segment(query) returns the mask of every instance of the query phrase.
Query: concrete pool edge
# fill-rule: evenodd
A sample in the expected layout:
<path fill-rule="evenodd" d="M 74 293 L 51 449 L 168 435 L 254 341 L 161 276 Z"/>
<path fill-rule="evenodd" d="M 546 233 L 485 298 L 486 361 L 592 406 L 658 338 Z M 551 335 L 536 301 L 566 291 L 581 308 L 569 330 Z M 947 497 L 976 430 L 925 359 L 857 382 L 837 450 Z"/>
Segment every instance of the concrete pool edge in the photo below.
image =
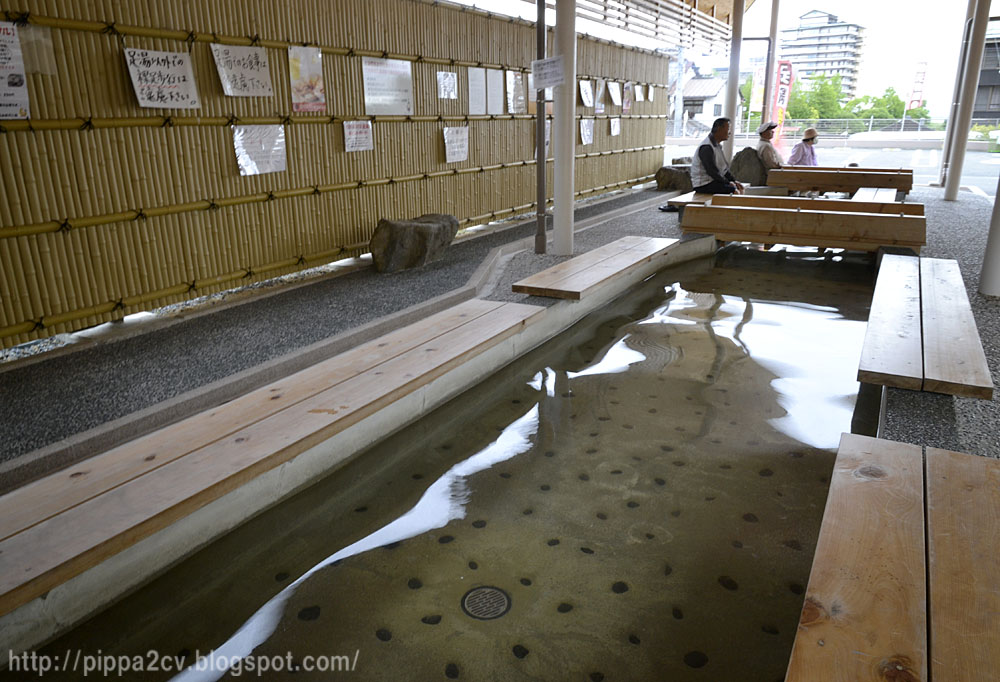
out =
<path fill-rule="evenodd" d="M 546 309 L 537 322 L 312 449 L 262 475 L 168 527 L 144 539 L 48 592 L 0 618 L 6 665 L 9 655 L 36 648 L 130 593 L 197 550 L 285 498 L 316 482 L 369 446 L 419 418 L 572 325 L 591 312 L 603 306 L 633 286 L 669 266 L 708 256 L 715 252 L 715 241 L 711 236 L 677 242 L 669 251 L 602 288 L 582 302 L 562 301 Z M 474 296 L 474 290 L 462 298 Z"/>

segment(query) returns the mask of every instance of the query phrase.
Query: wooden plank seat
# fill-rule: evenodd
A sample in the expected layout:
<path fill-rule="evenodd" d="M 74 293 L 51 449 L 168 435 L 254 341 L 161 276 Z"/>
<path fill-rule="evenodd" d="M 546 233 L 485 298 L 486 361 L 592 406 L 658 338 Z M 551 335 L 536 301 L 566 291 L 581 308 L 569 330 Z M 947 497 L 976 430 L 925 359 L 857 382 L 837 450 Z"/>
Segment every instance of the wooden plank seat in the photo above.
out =
<path fill-rule="evenodd" d="M 794 165 L 784 165 L 780 167 L 785 169 L 802 170 L 850 171 L 859 172 L 885 172 L 902 173 L 912 175 L 913 170 L 901 167 L 895 168 L 875 167 L 843 166 L 816 166 Z"/>
<path fill-rule="evenodd" d="M 995 549 L 1000 539 L 1000 461 L 971 455 L 906 444 L 844 433 L 839 449 L 804 602 L 785 682 L 822 682 L 958 680 L 965 682 L 985 682 L 995 679 L 1000 649 L 1000 623 L 995 616 L 1000 608 L 1000 555 Z"/>
<path fill-rule="evenodd" d="M 705 206 L 689 206 L 681 222 L 681 231 L 714 234 L 718 241 L 745 241 L 874 251 L 883 246 L 900 246 L 918 249 L 926 242 L 926 222 L 924 216 L 912 215 L 803 209 L 798 207 L 781 208 L 733 203 L 727 199 L 722 199 L 718 205 L 714 199 Z"/>
<path fill-rule="evenodd" d="M 893 255 L 883 255 L 874 293 L 858 373 L 858 380 L 867 383 L 992 400 L 993 382 L 957 261 Z"/>
<path fill-rule="evenodd" d="M 512 291 L 519 293 L 573 300 L 580 300 L 601 285 L 619 278 L 634 269 L 642 266 L 667 250 L 679 240 L 673 239 L 627 236 L 556 265 L 512 284 Z"/>
<path fill-rule="evenodd" d="M 890 188 L 861 187 L 851 197 L 852 201 L 871 203 L 896 203 L 897 190 Z"/>
<path fill-rule="evenodd" d="M 912 189 L 913 181 L 912 172 L 888 171 L 867 171 L 852 169 L 825 170 L 790 168 L 783 167 L 769 170 L 767 180 L 767 186 L 784 187 L 791 191 L 848 192 L 853 193 L 863 187 L 890 188 L 906 192 Z"/>
<path fill-rule="evenodd" d="M 388 334 L 217 407 L 117 447 L 0 497 L 0 615 L 6 614 L 161 529 L 380 410 L 523 329 L 545 310 L 538 306 L 473 299 Z"/>
<path fill-rule="evenodd" d="M 748 206 L 766 208 L 806 209 L 812 210 L 916 215 L 924 216 L 924 204 L 912 202 L 898 202 L 890 203 L 882 201 L 865 202 L 855 198 L 849 199 L 812 198 L 798 196 L 794 197 L 754 195 L 714 195 L 711 199 L 711 206 Z"/>

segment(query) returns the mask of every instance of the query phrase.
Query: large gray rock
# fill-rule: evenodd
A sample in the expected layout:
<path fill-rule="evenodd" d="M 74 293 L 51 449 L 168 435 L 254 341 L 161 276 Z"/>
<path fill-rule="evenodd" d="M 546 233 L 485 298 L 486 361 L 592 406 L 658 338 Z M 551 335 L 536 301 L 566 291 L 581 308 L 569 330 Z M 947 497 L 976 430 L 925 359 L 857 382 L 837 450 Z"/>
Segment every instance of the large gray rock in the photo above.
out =
<path fill-rule="evenodd" d="M 690 165 L 692 162 L 692 157 L 688 156 L 683 157 L 673 158 L 671 164 L 675 166 L 680 165 Z"/>
<path fill-rule="evenodd" d="M 441 257 L 454 238 L 458 230 L 459 224 L 456 216 L 445 214 L 427 214 L 411 220 L 380 220 L 370 241 L 370 249 L 376 269 L 380 272 L 393 272 L 404 269 L 422 266 Z"/>
<path fill-rule="evenodd" d="M 656 173 L 655 177 L 657 184 L 657 189 L 661 191 L 676 191 L 687 192 L 692 190 L 691 178 L 688 170 L 666 166 L 662 166 Z"/>
<path fill-rule="evenodd" d="M 731 165 L 731 172 L 734 177 L 742 183 L 758 186 L 766 185 L 767 172 L 762 163 L 756 150 L 751 147 L 746 147 L 734 156 Z"/>

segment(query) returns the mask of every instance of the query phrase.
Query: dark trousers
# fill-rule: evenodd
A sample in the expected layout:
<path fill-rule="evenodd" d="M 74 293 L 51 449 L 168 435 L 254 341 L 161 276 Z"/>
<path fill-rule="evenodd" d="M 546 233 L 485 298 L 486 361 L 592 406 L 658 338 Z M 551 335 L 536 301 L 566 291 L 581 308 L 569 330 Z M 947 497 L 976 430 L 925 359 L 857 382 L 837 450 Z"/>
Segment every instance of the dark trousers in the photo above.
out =
<path fill-rule="evenodd" d="M 714 180 L 709 183 L 698 187 L 693 187 L 694 191 L 701 193 L 718 194 L 733 194 L 735 191 L 735 187 L 729 183 L 725 183 Z"/>

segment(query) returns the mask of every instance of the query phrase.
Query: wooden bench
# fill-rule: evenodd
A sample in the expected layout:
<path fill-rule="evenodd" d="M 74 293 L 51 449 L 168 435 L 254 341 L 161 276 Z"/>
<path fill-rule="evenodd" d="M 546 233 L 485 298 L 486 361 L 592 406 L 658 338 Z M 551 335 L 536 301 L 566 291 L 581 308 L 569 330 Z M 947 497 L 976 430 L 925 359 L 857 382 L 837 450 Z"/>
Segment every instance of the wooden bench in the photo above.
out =
<path fill-rule="evenodd" d="M 714 195 L 711 200 L 712 206 L 745 206 L 769 208 L 802 209 L 824 211 L 897 214 L 924 216 L 924 204 L 909 202 L 860 201 L 856 198 L 846 199 L 770 196 L 732 195 Z"/>
<path fill-rule="evenodd" d="M 745 241 L 875 251 L 884 246 L 901 246 L 917 249 L 926 242 L 926 221 L 922 215 L 893 214 L 839 210 L 811 210 L 812 204 L 805 204 L 805 209 L 790 203 L 788 208 L 772 208 L 773 197 L 762 203 L 747 202 L 743 199 L 715 199 L 703 206 L 689 206 L 681 222 L 681 231 L 713 234 L 719 241 Z M 839 208 L 843 209 L 853 202 L 843 202 Z"/>
<path fill-rule="evenodd" d="M 936 449 L 906 444 L 844 433 L 839 449 L 804 602 L 785 682 L 923 681 L 928 679 L 979 682 L 995 681 L 1000 647 L 1000 552 L 1000 461 Z"/>
<path fill-rule="evenodd" d="M 913 179 L 911 171 L 873 171 L 854 169 L 820 170 L 782 167 L 768 171 L 767 186 L 784 187 L 791 191 L 848 192 L 853 193 L 864 187 L 887 188 L 908 192 L 912 189 Z"/>
<path fill-rule="evenodd" d="M 909 256 L 884 255 L 881 260 L 858 371 L 858 380 L 867 383 L 992 400 L 993 382 L 958 264 L 952 260 L 917 258 Z"/>
<path fill-rule="evenodd" d="M 861 187 L 857 190 L 850 199 L 854 201 L 873 203 L 873 202 L 882 203 L 896 203 L 897 190 L 889 188 Z"/>
<path fill-rule="evenodd" d="M 449 370 L 519 332 L 545 310 L 536 306 L 473 299 L 386 335 L 222 405 L 115 448 L 0 497 L 0 615 L 8 613 L 136 543 L 422 387 Z"/>
<path fill-rule="evenodd" d="M 679 241 L 675 239 L 628 236 L 568 260 L 514 283 L 511 290 L 518 293 L 573 300 L 580 300 L 602 285 L 612 281 L 649 262 L 666 251 Z"/>

